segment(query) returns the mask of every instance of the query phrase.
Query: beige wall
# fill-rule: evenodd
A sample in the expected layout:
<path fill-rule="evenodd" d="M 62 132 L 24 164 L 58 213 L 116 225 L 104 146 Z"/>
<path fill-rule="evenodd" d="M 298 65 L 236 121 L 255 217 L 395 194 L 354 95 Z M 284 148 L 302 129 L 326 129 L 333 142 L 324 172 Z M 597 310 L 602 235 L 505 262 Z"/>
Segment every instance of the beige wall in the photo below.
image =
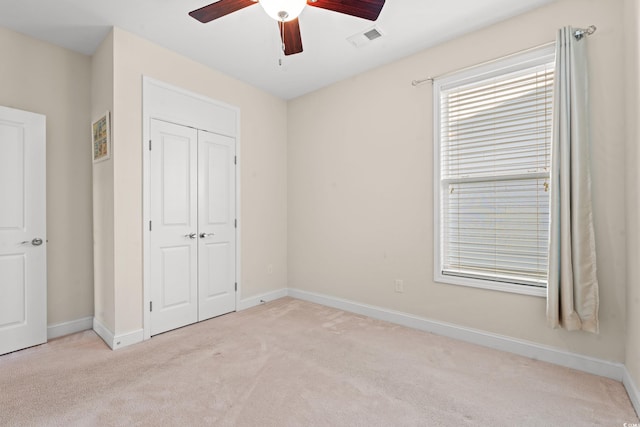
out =
<path fill-rule="evenodd" d="M 638 261 L 640 256 L 640 214 L 638 202 L 640 195 L 640 175 L 637 168 L 640 163 L 640 152 L 637 147 L 640 137 L 640 7 L 638 0 L 625 0 L 625 16 L 627 73 L 627 133 L 627 191 L 627 273 L 627 318 L 626 365 L 636 385 L 640 385 L 640 265 Z"/>
<path fill-rule="evenodd" d="M 242 299 L 287 286 L 287 188 L 286 145 L 287 141 L 286 102 L 122 30 L 114 28 L 114 106 L 113 110 L 114 172 L 114 244 L 115 334 L 122 334 L 142 328 L 143 311 L 142 264 L 142 159 L 141 155 L 142 121 L 142 75 L 147 76 L 195 92 L 240 108 L 241 124 L 239 143 L 241 175 L 241 212 L 239 220 L 241 229 L 241 275 L 240 289 Z M 267 266 L 273 264 L 273 273 L 269 275 Z"/>
<path fill-rule="evenodd" d="M 363 74 L 289 102 L 288 184 L 289 188 L 289 286 L 361 302 L 491 332 L 617 362 L 625 361 L 626 300 L 625 261 L 624 163 L 625 157 L 622 0 L 564 0 Z M 598 32 L 589 39 L 593 137 L 594 212 L 598 255 L 598 274 L 601 288 L 600 335 L 552 330 L 545 325 L 545 298 L 433 283 L 432 85 L 412 86 L 410 81 L 460 69 L 555 40 L 557 28 L 567 25 L 584 26 L 596 24 Z M 404 279 L 405 293 L 394 293 L 393 280 Z"/>
<path fill-rule="evenodd" d="M 47 159 L 47 190 L 48 324 L 53 325 L 93 315 L 93 304 L 91 170 L 89 129 L 90 117 L 90 58 L 47 43 L 42 42 L 0 27 L 0 55 L 2 62 L 0 69 L 0 105 L 26 110 L 46 115 Z"/>
<path fill-rule="evenodd" d="M 112 159 L 99 162 L 93 164 L 93 202 L 94 284 L 94 294 L 95 318 L 111 331 L 115 331 L 114 253 L 114 163 Z M 101 44 L 92 57 L 91 66 L 91 114 L 92 120 L 99 118 L 108 111 L 113 112 L 114 97 L 113 82 L 114 69 L 113 56 L 113 33 L 110 33 Z"/>

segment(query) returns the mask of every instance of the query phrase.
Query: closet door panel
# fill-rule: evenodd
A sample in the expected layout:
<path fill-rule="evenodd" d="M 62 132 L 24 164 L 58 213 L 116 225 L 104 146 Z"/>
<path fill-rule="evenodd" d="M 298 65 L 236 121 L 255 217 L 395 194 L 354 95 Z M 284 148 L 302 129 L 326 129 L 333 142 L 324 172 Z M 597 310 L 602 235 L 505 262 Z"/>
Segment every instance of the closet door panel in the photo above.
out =
<path fill-rule="evenodd" d="M 204 131 L 199 131 L 198 178 L 199 192 L 198 204 L 199 220 L 199 266 L 198 270 L 199 284 L 199 320 L 203 320 L 236 310 L 236 277 L 235 270 L 236 260 L 235 163 L 235 139 Z"/>
<path fill-rule="evenodd" d="M 151 336 L 195 322 L 198 318 L 197 265 L 197 130 L 157 120 L 151 120 L 152 149 L 150 155 L 150 202 L 151 206 L 150 243 L 151 273 Z"/>

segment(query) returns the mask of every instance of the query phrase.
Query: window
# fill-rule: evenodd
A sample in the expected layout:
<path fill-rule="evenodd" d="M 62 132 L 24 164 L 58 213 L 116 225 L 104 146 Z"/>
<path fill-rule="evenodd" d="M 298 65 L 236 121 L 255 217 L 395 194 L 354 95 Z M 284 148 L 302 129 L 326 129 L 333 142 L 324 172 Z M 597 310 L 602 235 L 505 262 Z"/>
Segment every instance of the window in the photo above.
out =
<path fill-rule="evenodd" d="M 548 264 L 549 214 L 549 185 L 554 57 L 553 45 L 463 71 L 434 81 L 435 175 L 435 226 L 435 281 L 545 296 Z"/>

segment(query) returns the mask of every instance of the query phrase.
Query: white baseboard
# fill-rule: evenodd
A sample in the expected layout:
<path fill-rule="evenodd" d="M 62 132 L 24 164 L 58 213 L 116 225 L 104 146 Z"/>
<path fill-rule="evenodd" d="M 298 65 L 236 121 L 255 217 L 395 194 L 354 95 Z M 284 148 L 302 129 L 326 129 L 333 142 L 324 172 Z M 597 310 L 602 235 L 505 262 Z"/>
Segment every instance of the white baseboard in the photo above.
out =
<path fill-rule="evenodd" d="M 135 344 L 139 343 L 143 341 L 143 329 L 133 331 L 123 334 L 115 335 L 114 339 L 112 349 L 116 350 Z"/>
<path fill-rule="evenodd" d="M 96 333 L 109 347 L 113 349 L 114 333 L 108 328 L 98 319 L 94 317 L 93 320 L 93 329 Z"/>
<path fill-rule="evenodd" d="M 442 322 L 435 321 L 405 313 L 320 294 L 289 288 L 287 295 L 295 298 L 328 306 L 385 321 L 429 332 L 459 340 L 547 362 L 620 381 L 622 381 L 625 369 L 624 365 L 564 351 L 555 348 L 517 339 Z"/>
<path fill-rule="evenodd" d="M 637 385 L 634 381 L 631 375 L 626 367 L 624 369 L 624 375 L 622 381 L 626 389 L 637 415 L 640 416 L 640 392 Z"/>
<path fill-rule="evenodd" d="M 112 350 L 120 349 L 143 341 L 143 331 L 142 329 L 122 334 L 116 335 L 99 320 L 97 318 L 93 318 L 93 329 Z"/>
<path fill-rule="evenodd" d="M 79 332 L 92 329 L 93 323 L 93 317 L 87 317 L 75 320 L 56 324 L 47 327 L 47 339 L 53 339 Z"/>
<path fill-rule="evenodd" d="M 288 288 L 283 288 L 278 290 L 265 293 L 251 297 L 243 299 L 239 302 L 237 307 L 237 311 L 242 311 L 254 307 L 263 303 L 275 300 L 281 298 L 288 296 Z"/>

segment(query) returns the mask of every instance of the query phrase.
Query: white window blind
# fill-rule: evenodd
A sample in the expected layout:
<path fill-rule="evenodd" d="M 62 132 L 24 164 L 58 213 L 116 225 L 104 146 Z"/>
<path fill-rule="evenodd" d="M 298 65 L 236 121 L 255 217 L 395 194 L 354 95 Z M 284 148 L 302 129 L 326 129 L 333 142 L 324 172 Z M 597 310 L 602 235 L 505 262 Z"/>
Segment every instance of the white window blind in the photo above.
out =
<path fill-rule="evenodd" d="M 536 61 L 524 61 L 500 70 L 469 77 L 437 86 L 439 132 L 440 228 L 440 272 L 443 276 L 458 277 L 539 287 L 545 287 L 548 266 L 549 200 L 548 186 L 550 163 L 553 78 L 554 70 L 553 57 L 548 55 Z"/>

